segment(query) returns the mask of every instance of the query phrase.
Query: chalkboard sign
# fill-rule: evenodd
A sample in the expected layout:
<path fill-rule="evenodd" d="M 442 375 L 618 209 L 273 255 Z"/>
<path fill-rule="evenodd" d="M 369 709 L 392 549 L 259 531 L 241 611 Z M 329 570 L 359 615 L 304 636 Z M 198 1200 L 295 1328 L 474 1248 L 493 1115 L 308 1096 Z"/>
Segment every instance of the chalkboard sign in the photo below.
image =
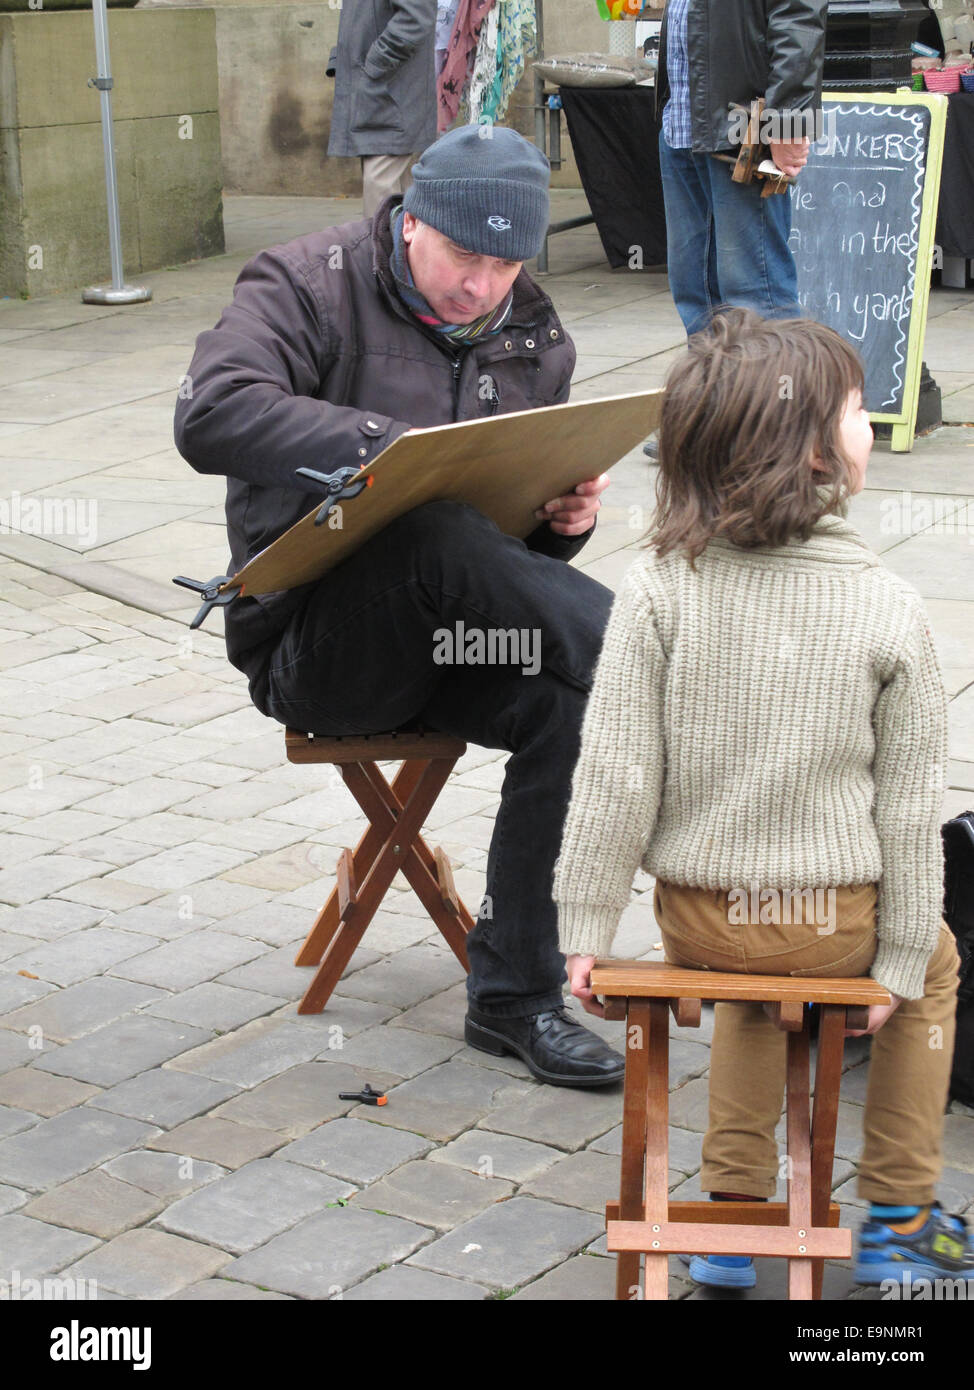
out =
<path fill-rule="evenodd" d="M 915 421 L 946 113 L 946 97 L 902 91 L 889 95 L 835 94 L 823 100 L 824 132 L 811 146 L 808 162 L 791 189 L 792 223 L 790 243 L 797 265 L 799 303 L 806 314 L 832 326 L 859 350 L 866 366 L 865 405 L 874 419 L 893 421 L 893 450 L 911 448 Z"/>

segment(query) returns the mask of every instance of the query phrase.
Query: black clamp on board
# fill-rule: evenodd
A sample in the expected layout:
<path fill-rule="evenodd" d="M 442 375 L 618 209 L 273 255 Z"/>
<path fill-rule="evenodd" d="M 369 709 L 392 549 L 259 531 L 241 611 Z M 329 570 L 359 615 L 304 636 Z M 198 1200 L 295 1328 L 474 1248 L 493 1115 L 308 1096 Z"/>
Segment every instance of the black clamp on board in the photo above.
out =
<path fill-rule="evenodd" d="M 372 477 L 354 482 L 361 469 L 346 465 L 329 474 L 305 467 L 295 469 L 296 474 L 322 485 L 328 494 L 327 500 L 323 503 L 315 517 L 315 527 L 324 524 L 333 505 L 338 501 L 355 497 L 367 486 L 372 486 Z"/>
<path fill-rule="evenodd" d="M 201 595 L 204 601 L 189 626 L 193 629 L 199 628 L 213 607 L 226 606 L 237 596 L 238 590 L 230 590 L 220 594 L 220 587 L 228 581 L 229 576 L 216 576 L 209 581 L 203 582 L 180 576 L 174 577 L 173 582 L 178 585 L 195 591 Z"/>
<path fill-rule="evenodd" d="M 367 486 L 372 486 L 373 477 L 356 480 L 361 469 L 357 467 L 345 466 L 327 475 L 311 468 L 302 467 L 295 470 L 296 474 L 323 486 L 329 495 L 315 516 L 315 527 L 324 524 L 335 502 L 355 497 Z M 221 587 L 228 582 L 230 576 L 222 575 L 205 582 L 181 576 L 174 577 L 173 582 L 178 585 L 193 590 L 201 595 L 203 602 L 190 625 L 191 630 L 200 627 L 213 607 L 225 607 L 243 591 L 242 587 L 221 593 Z"/>

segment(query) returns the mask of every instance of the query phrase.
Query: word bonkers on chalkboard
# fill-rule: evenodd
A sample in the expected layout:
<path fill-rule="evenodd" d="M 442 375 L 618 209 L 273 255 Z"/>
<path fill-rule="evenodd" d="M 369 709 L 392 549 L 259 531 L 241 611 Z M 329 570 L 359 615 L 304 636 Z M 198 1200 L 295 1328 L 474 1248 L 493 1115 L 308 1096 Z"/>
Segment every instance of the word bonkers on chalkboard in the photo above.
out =
<path fill-rule="evenodd" d="M 893 102 L 825 102 L 825 135 L 811 146 L 808 162 L 789 192 L 792 199 L 791 248 L 796 260 L 800 303 L 804 313 L 832 326 L 859 349 L 866 365 L 865 406 L 873 413 L 899 414 L 903 409 L 910 321 L 914 308 L 921 209 L 930 132 L 930 110 L 922 105 L 897 105 Z"/>

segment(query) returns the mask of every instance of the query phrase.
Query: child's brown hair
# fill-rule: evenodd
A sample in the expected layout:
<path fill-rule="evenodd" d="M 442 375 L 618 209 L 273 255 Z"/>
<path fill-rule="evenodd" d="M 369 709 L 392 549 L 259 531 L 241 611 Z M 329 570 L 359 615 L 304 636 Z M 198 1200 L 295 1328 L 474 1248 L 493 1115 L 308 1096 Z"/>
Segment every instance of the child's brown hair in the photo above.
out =
<path fill-rule="evenodd" d="M 656 485 L 658 511 L 648 544 L 660 554 L 683 548 L 692 563 L 713 537 L 721 536 L 744 548 L 781 546 L 794 536 L 806 539 L 821 516 L 839 510 L 853 482 L 853 466 L 839 444 L 839 424 L 850 391 L 863 389 L 863 367 L 856 350 L 831 329 L 812 319 L 766 320 L 748 309 L 734 308 L 719 312 L 707 330 L 690 337 L 687 356 L 675 365 L 667 379 L 659 436 L 660 467 Z M 821 470 L 810 467 L 814 455 Z"/>

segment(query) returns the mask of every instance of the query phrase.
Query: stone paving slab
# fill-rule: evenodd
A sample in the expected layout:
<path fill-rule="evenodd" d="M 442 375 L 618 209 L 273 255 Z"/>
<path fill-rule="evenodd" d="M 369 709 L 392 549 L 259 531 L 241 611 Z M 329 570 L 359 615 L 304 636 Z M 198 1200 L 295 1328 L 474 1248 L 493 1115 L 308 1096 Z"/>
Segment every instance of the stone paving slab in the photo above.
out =
<path fill-rule="evenodd" d="M 679 1128 L 697 1131 L 701 1135 L 705 1133 L 708 1127 L 709 1103 L 709 1078 L 702 1077 L 690 1081 L 670 1094 L 670 1122 Z"/>
<path fill-rule="evenodd" d="M 216 1107 L 212 1116 L 279 1131 L 289 1139 L 297 1139 L 324 1122 L 347 1114 L 358 1102 L 339 1098 L 340 1092 L 360 1092 L 367 1082 L 376 1090 L 384 1091 L 395 1085 L 399 1078 L 390 1073 L 368 1072 L 347 1065 L 342 1061 L 314 1061 L 293 1067 Z"/>
<path fill-rule="evenodd" d="M 669 1130 L 668 1149 L 669 1163 L 672 1168 L 688 1174 L 696 1172 L 701 1166 L 701 1154 L 702 1134 L 670 1125 Z M 591 1151 L 621 1156 L 622 1123 L 613 1129 L 593 1140 L 589 1146 Z"/>
<path fill-rule="evenodd" d="M 510 1097 L 512 1108 L 526 1092 L 527 1086 L 505 1075 L 451 1061 L 441 1064 L 398 1086 L 390 1095 L 388 1105 L 380 1110 L 363 1105 L 350 1112 L 354 1118 L 374 1118 L 380 1123 L 421 1133 L 432 1139 L 443 1141 L 452 1139 L 480 1120 L 496 1105 L 503 1109 L 505 1097 Z"/>
<path fill-rule="evenodd" d="M 424 1158 L 403 1165 L 356 1194 L 351 1205 L 399 1216 L 444 1233 L 487 1207 L 512 1196 L 515 1189 L 510 1182 L 475 1175 L 462 1169 L 441 1164 L 433 1165 Z"/>
<path fill-rule="evenodd" d="M 342 1053 L 347 1039 L 368 1028 L 393 1019 L 396 1011 L 390 1006 L 345 997 L 336 992 L 331 997 L 325 1010 L 321 1014 L 301 1015 L 297 1014 L 297 1000 L 286 1003 L 271 1016 L 295 1024 L 318 1036 L 321 1050 L 318 1055 L 323 1060 L 330 1058 L 335 1052 Z"/>
<path fill-rule="evenodd" d="M 411 1078 L 448 1059 L 461 1049 L 456 1039 L 430 1034 L 413 1033 L 407 1030 L 394 1030 L 381 1026 L 359 1033 L 342 1047 L 342 1059 L 345 1063 L 365 1069 L 376 1068 L 403 1078 Z"/>
<path fill-rule="evenodd" d="M 431 1161 L 452 1164 L 487 1178 L 498 1177 L 522 1184 L 540 1175 L 563 1156 L 560 1150 L 525 1140 L 473 1127 L 455 1140 L 434 1150 L 429 1156 Z"/>
<path fill-rule="evenodd" d="M 190 845 L 180 845 L 149 856 L 123 868 L 114 870 L 107 877 L 132 885 L 154 888 L 159 892 L 182 889 L 206 879 L 212 878 L 252 858 L 249 852 L 217 845 L 204 845 L 197 842 Z"/>
<path fill-rule="evenodd" d="M 130 1228 L 142 1225 L 163 1210 L 165 1201 L 114 1177 L 101 1169 L 95 1169 L 32 1200 L 23 1210 L 23 1214 L 107 1240 Z"/>
<path fill-rule="evenodd" d="M 258 1018 L 241 1028 L 185 1053 L 172 1063 L 173 1069 L 195 1073 L 244 1088 L 250 1088 L 299 1063 L 310 1061 L 321 1049 L 321 1039 L 315 1032 L 279 1018 Z"/>
<path fill-rule="evenodd" d="M 261 1248 L 232 1262 L 224 1269 L 225 1276 L 306 1298 L 334 1298 L 381 1267 L 403 1260 L 430 1238 L 429 1230 L 398 1218 L 339 1206 L 311 1218 L 265 1244 Z"/>
<path fill-rule="evenodd" d="M 0 1105 L 0 1138 L 2 1138 L 19 1133 L 38 1123 L 40 1117 L 26 1110 Z"/>
<path fill-rule="evenodd" d="M 35 1191 L 42 1191 L 78 1175 L 157 1133 L 156 1127 L 125 1118 L 80 1107 L 49 1118 L 25 1132 L 0 1141 L 0 1181 Z"/>
<path fill-rule="evenodd" d="M 268 1130 L 202 1115 L 186 1122 L 166 1134 L 148 1141 L 145 1147 L 218 1164 L 227 1169 L 236 1170 L 248 1162 L 271 1153 L 284 1143 L 283 1136 Z"/>
<path fill-rule="evenodd" d="M 530 1180 L 519 1189 L 519 1195 L 533 1196 L 588 1210 L 604 1217 L 606 1202 L 618 1200 L 620 1181 L 620 1161 L 612 1155 L 583 1151 L 562 1158 L 539 1176 Z M 670 1177 L 673 1186 L 683 1181 L 683 1175 L 671 1170 Z"/>
<path fill-rule="evenodd" d="M 360 1185 L 371 1183 L 409 1160 L 424 1154 L 432 1147 L 429 1141 L 420 1135 L 352 1118 L 342 1117 L 322 1124 L 305 1136 L 288 1144 L 279 1150 L 278 1157 L 291 1162 L 305 1164 L 315 1169 Z"/>
<path fill-rule="evenodd" d="M 37 979 L 32 979 L 13 972 L 0 973 L 0 1020 L 3 1026 L 7 1026 L 7 1016 L 19 1007 L 35 1001 L 52 992 L 54 987 L 51 983 Z M 6 926 L 0 920 L 1 941 L 8 941 L 13 934 L 7 931 Z M 20 941 L 28 940 L 21 936 Z"/>
<path fill-rule="evenodd" d="M 513 1288 L 562 1262 L 599 1234 L 604 1227 L 604 1221 L 590 1213 L 527 1197 L 518 1196 L 494 1206 L 463 1224 L 410 1257 L 408 1264 L 450 1276 L 464 1278 L 496 1288 Z"/>
<path fill-rule="evenodd" d="M 63 1271 L 66 1276 L 96 1280 L 100 1288 L 138 1299 L 158 1299 L 171 1297 L 183 1287 L 209 1277 L 226 1266 L 230 1258 L 225 1252 L 156 1229 L 141 1229 L 123 1233 Z"/>
<path fill-rule="evenodd" d="M 210 1185 L 171 1204 L 155 1224 L 180 1235 L 216 1246 L 238 1255 L 252 1250 L 322 1209 L 355 1193 L 357 1189 L 351 1184 L 293 1163 L 264 1159 L 247 1164 L 222 1181 Z"/>
<path fill-rule="evenodd" d="M 6 966 L 14 970 L 24 969 L 56 985 L 64 987 L 81 982 L 108 969 L 126 958 L 137 955 L 158 945 L 158 940 L 150 936 L 127 931 L 111 930 L 97 926 L 85 930 L 69 933 L 52 942 L 43 942 L 10 959 Z"/>
<path fill-rule="evenodd" d="M 281 893 L 306 885 L 319 885 L 322 877 L 333 871 L 340 850 L 305 841 L 295 841 L 283 848 L 257 856 L 251 855 L 236 867 L 227 870 L 226 875 L 228 881 Z M 316 900 L 320 896 L 323 902 L 325 894 L 318 888 L 313 895 Z M 264 816 L 270 817 L 273 812 L 267 811 Z M 343 838 L 335 842 L 340 845 L 344 842 Z"/>
<path fill-rule="evenodd" d="M 224 1279 L 212 1279 L 188 1286 L 172 1296 L 173 1301 L 292 1301 L 291 1296 Z"/>
<path fill-rule="evenodd" d="M 213 929 L 204 934 L 184 936 L 147 951 L 114 967 L 111 974 L 171 991 L 180 991 L 208 981 L 237 965 L 243 964 L 265 953 L 268 948 L 262 943 L 248 940 Z"/>
<path fill-rule="evenodd" d="M 88 1102 L 88 1106 L 139 1119 L 166 1129 L 209 1111 L 220 1102 L 237 1093 L 236 1086 L 187 1073 L 183 1074 L 164 1068 L 156 1068 L 142 1073 L 106 1090 L 96 1098 Z"/>
<path fill-rule="evenodd" d="M 124 1015 L 164 997 L 163 990 L 102 976 L 98 976 L 60 990 L 4 1016 L 0 1021 L 3 1027 L 23 1031 L 39 1027 L 45 1036 L 57 1042 L 70 1042 L 96 1030 Z"/>
<path fill-rule="evenodd" d="M 573 1257 L 533 1282 L 529 1283 L 512 1295 L 513 1301 L 600 1301 L 615 1300 L 616 1260 L 582 1253 Z M 670 1298 L 675 1297 L 671 1279 Z"/>
<path fill-rule="evenodd" d="M 70 903 L 59 897 L 39 901 L 20 907 L 15 911 L 18 930 L 33 938 L 54 939 L 98 924 L 105 914 L 101 911 L 81 904 Z"/>
<path fill-rule="evenodd" d="M 229 970 L 217 977 L 218 983 L 280 995 L 288 999 L 299 999 L 313 980 L 313 972 L 310 968 L 294 966 L 295 945 L 291 944 L 271 951 L 244 965 Z M 340 981 L 342 996 L 351 992 L 344 987 L 352 976 L 380 959 L 379 955 L 366 947 L 358 947 Z M 308 930 L 313 922 L 312 917 L 308 922 Z M 330 1000 L 328 1008 L 333 1008 Z"/>
<path fill-rule="evenodd" d="M 398 1008 L 407 1008 L 454 983 L 464 974 L 462 968 L 450 950 L 424 942 L 400 951 L 393 957 L 381 959 L 375 964 L 358 971 L 351 977 L 342 981 L 342 993 L 362 999 L 395 1004 Z"/>
<path fill-rule="evenodd" d="M 35 1279 L 59 1270 L 66 1264 L 93 1249 L 99 1243 L 93 1237 L 43 1222 L 16 1212 L 0 1218 L 0 1278 L 9 1283 L 17 1273 L 22 1281 L 29 1278 Z"/>
<path fill-rule="evenodd" d="M 28 862 L 0 872 L 0 901 L 15 906 L 21 906 L 87 879 L 99 876 L 111 867 L 107 863 L 58 853 L 37 855 Z"/>
<path fill-rule="evenodd" d="M 174 1022 L 209 1028 L 218 1033 L 224 1033 L 235 1030 L 257 1018 L 280 1008 L 286 1001 L 281 997 L 249 990 L 243 990 L 208 981 L 176 994 L 161 993 L 156 1002 L 144 1010 L 147 1015 L 169 1019 Z"/>
<path fill-rule="evenodd" d="M 945 1119 L 943 1157 L 945 1165 L 970 1173 L 974 1171 L 974 1121 L 968 1115 L 948 1114 Z M 848 1155 L 854 1157 L 858 1155 Z"/>
<path fill-rule="evenodd" d="M 520 1136 L 569 1151 L 576 1151 L 620 1121 L 622 1106 L 622 1083 L 616 1086 L 576 1092 L 570 1106 L 565 1104 L 561 1088 L 534 1085 L 531 1090 L 505 1104 L 495 1104 L 481 1122 L 483 1129 Z"/>
<path fill-rule="evenodd" d="M 241 884 L 233 883 L 222 875 L 211 882 L 202 882 L 194 884 L 189 892 L 169 893 L 155 898 L 151 907 L 161 912 L 168 912 L 173 919 L 188 920 L 192 924 L 209 918 L 218 920 L 268 900 L 271 896 L 270 891 Z M 185 912 L 187 900 L 191 906 L 191 915 L 187 918 Z M 163 931 L 161 935 L 173 935 Z"/>
<path fill-rule="evenodd" d="M 441 990 L 422 1002 L 411 1007 L 403 1007 L 403 1012 L 390 1021 L 393 1028 L 405 1028 L 463 1039 L 464 1035 L 464 1021 L 467 1005 L 466 982 L 460 981 L 448 988 Z"/>
<path fill-rule="evenodd" d="M 226 1176 L 228 1169 L 215 1163 L 200 1160 L 184 1154 L 148 1151 L 141 1149 L 125 1153 L 102 1165 L 101 1170 L 155 1196 L 168 1200 L 186 1195 L 204 1185 Z"/>
<path fill-rule="evenodd" d="M 377 912 L 369 924 L 367 940 L 370 948 L 384 954 L 390 954 L 425 941 L 435 942 L 439 936 L 438 929 L 428 916 L 421 917 L 401 911 L 398 902 L 394 909 L 390 906 L 389 910 Z"/>
<path fill-rule="evenodd" d="M 49 1118 L 101 1094 L 99 1088 L 67 1078 L 42 1072 L 33 1067 L 24 1067 L 18 1070 L 8 1072 L 0 1078 L 0 1103 L 23 1107 L 38 1115 Z"/>
<path fill-rule="evenodd" d="M 532 1073 L 526 1064 L 516 1055 L 509 1053 L 497 1056 L 472 1047 L 465 1046 L 455 1053 L 453 1060 L 473 1066 L 486 1068 L 504 1073 L 514 1079 L 525 1082 L 532 1081 Z"/>
<path fill-rule="evenodd" d="M 207 1040 L 209 1031 L 137 1014 L 116 1021 L 63 1046 L 53 1056 L 46 1056 L 36 1064 L 40 1069 L 105 1087 L 111 1086 L 158 1065 Z"/>
<path fill-rule="evenodd" d="M 287 946 L 301 941 L 307 936 L 311 923 L 307 912 L 301 909 L 270 902 L 249 909 L 237 915 L 222 919 L 221 924 L 222 932 L 252 939 L 274 947 Z"/>
<path fill-rule="evenodd" d="M 30 1194 L 21 1190 L 5 1184 L 0 1184 L 0 1215 L 4 1215 L 23 1207 L 29 1199 Z"/>
<path fill-rule="evenodd" d="M 364 1280 L 342 1295 L 343 1301 L 407 1301 L 428 1302 L 451 1301 L 481 1301 L 491 1296 L 486 1286 L 450 1278 L 400 1264 L 396 1264 Z"/>
<path fill-rule="evenodd" d="M 106 875 L 102 878 L 94 879 L 61 890 L 60 896 L 70 901 L 100 908 L 107 912 L 116 912 L 148 902 L 157 895 L 155 890 L 123 881 Z M 146 941 L 144 950 L 158 943 L 151 939 Z"/>

